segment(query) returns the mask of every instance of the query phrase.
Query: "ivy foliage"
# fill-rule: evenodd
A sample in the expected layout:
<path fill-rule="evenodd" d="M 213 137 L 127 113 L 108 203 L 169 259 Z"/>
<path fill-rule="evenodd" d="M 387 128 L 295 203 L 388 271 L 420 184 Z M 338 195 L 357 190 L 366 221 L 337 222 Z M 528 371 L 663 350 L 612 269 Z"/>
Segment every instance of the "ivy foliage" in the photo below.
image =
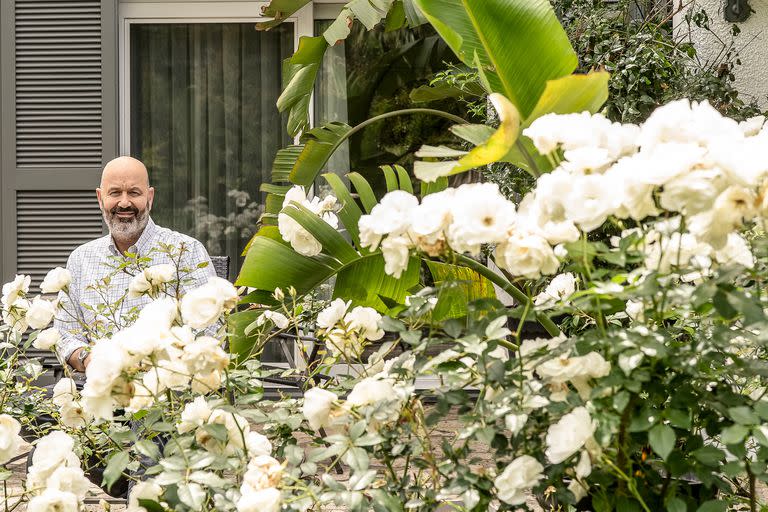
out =
<path fill-rule="evenodd" d="M 687 34 L 697 31 L 711 31 L 709 13 L 695 4 L 684 12 L 671 11 L 667 2 L 644 0 L 621 0 L 617 3 L 600 0 L 553 0 L 554 5 L 578 54 L 580 71 L 603 67 L 612 74 L 609 84 L 609 99 L 604 108 L 606 116 L 615 121 L 636 123 L 644 121 L 655 108 L 670 101 L 685 97 L 697 101 L 707 100 L 725 115 L 741 120 L 761 113 L 756 106 L 743 100 L 733 85 L 740 63 L 738 49 L 742 42 L 738 39 L 739 27 L 733 24 L 730 39 L 716 38 L 721 45 L 714 59 L 708 60 L 698 53 Z M 681 23 L 674 31 L 672 21 L 674 15 L 679 15 Z"/>

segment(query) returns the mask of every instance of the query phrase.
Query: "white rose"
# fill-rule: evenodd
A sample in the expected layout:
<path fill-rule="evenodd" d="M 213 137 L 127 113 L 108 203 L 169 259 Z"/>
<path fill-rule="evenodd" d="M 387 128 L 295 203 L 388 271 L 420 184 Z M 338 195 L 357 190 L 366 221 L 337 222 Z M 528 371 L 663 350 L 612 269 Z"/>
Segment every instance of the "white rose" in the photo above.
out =
<path fill-rule="evenodd" d="M 378 204 L 374 206 L 369 215 L 362 215 L 359 221 L 362 239 L 365 232 L 365 239 L 372 242 L 384 235 L 399 235 L 409 230 L 412 215 L 418 206 L 419 202 L 415 196 L 405 191 L 397 190 L 386 194 Z M 373 243 L 371 248 L 375 249 Z"/>
<path fill-rule="evenodd" d="M 357 383 L 347 397 L 347 404 L 354 406 L 363 406 L 392 400 L 397 398 L 394 388 L 389 380 L 380 380 L 369 377 L 363 379 Z"/>
<path fill-rule="evenodd" d="M 399 279 L 408 266 L 410 254 L 410 250 L 413 246 L 409 238 L 405 236 L 388 236 L 381 244 L 382 255 L 385 262 L 385 273 Z"/>
<path fill-rule="evenodd" d="M 274 488 L 270 488 L 244 494 L 237 501 L 236 506 L 238 512 L 278 512 L 281 507 L 282 500 L 280 491 Z"/>
<path fill-rule="evenodd" d="M 61 339 L 60 332 L 55 328 L 51 327 L 40 332 L 32 343 L 34 347 L 41 350 L 49 350 L 55 346 Z"/>
<path fill-rule="evenodd" d="M 455 192 L 455 189 L 450 188 L 443 191 L 427 195 L 423 198 L 421 204 L 414 210 L 411 222 L 411 230 L 415 234 L 425 243 L 433 244 L 438 240 L 444 239 L 444 234 L 450 225 L 453 219 L 452 210 L 452 203 Z"/>
<path fill-rule="evenodd" d="M 284 213 L 278 214 L 278 225 L 279 231 L 283 239 L 288 242 L 295 251 L 300 254 L 308 257 L 312 257 L 316 256 L 322 252 L 322 244 L 310 233 L 299 224 L 295 219 Z"/>
<path fill-rule="evenodd" d="M 85 396 L 94 396 L 109 395 L 116 380 L 120 377 L 127 362 L 128 362 L 126 353 L 109 340 L 104 339 L 97 342 L 91 349 L 91 362 L 86 369 L 86 381 L 82 395 Z"/>
<path fill-rule="evenodd" d="M 151 290 L 152 286 L 146 276 L 145 272 L 143 271 L 137 274 L 133 277 L 129 283 L 128 288 L 128 298 L 131 299 L 138 298 L 143 294 Z"/>
<path fill-rule="evenodd" d="M 160 389 L 168 389 L 180 391 L 185 390 L 189 385 L 191 377 L 187 366 L 182 360 L 162 360 L 157 363 L 157 367 L 149 370 L 148 374 L 156 373 L 158 381 L 160 385 Z M 156 395 L 158 390 L 150 388 Z"/>
<path fill-rule="evenodd" d="M 629 318 L 638 322 L 644 322 L 645 318 L 644 312 L 646 307 L 642 301 L 638 301 L 628 300 L 626 304 L 625 312 Z"/>
<path fill-rule="evenodd" d="M 333 392 L 317 387 L 312 387 L 304 393 L 304 399 L 302 407 L 302 412 L 310 425 L 313 429 L 318 430 L 328 424 L 331 409 L 334 401 L 338 400 L 338 396 Z"/>
<path fill-rule="evenodd" d="M 66 269 L 61 267 L 56 267 L 48 272 L 40 286 L 41 292 L 47 294 L 52 293 L 56 293 L 67 288 L 70 283 L 71 283 L 72 279 L 71 273 Z"/>
<path fill-rule="evenodd" d="M 754 258 L 747 241 L 740 235 L 736 233 L 729 233 L 725 245 L 722 249 L 715 251 L 715 257 L 716 261 L 721 264 L 733 264 L 740 265 L 746 268 L 754 268 Z"/>
<path fill-rule="evenodd" d="M 16 275 L 12 282 L 6 283 L 2 286 L 2 304 L 7 307 L 13 305 L 18 298 L 25 296 L 28 292 L 31 281 L 31 277 L 26 275 Z"/>
<path fill-rule="evenodd" d="M 159 499 L 163 491 L 161 486 L 151 481 L 138 481 L 133 487 L 128 499 L 128 511 L 135 512 L 146 510 L 139 506 L 139 500 L 142 499 L 151 500 L 157 502 Z"/>
<path fill-rule="evenodd" d="M 78 512 L 79 508 L 79 500 L 77 496 L 70 492 L 61 491 L 56 489 L 46 489 L 40 495 L 32 497 L 27 506 L 27 512 L 48 512 L 52 511 L 61 512 Z"/>
<path fill-rule="evenodd" d="M 574 469 L 575 473 L 578 478 L 584 478 L 588 477 L 591 473 L 592 469 L 591 460 L 588 451 L 584 449 L 581 453 L 579 461 Z"/>
<path fill-rule="evenodd" d="M 375 341 L 381 339 L 384 335 L 384 331 L 378 327 L 382 317 L 377 311 L 369 307 L 361 307 L 359 306 L 354 308 L 344 317 L 344 321 L 347 325 L 349 329 L 359 331 L 362 336 L 371 341 Z"/>
<path fill-rule="evenodd" d="M 239 299 L 239 295 L 237 289 L 234 285 L 227 280 L 216 276 L 211 276 L 203 286 L 211 290 L 222 300 L 223 308 L 226 310 L 230 310 L 236 306 Z"/>
<path fill-rule="evenodd" d="M 556 272 L 559 266 L 559 262 L 552 249 L 545 239 L 537 235 L 520 233 L 513 234 L 510 238 L 497 246 L 496 251 L 496 261 L 499 266 L 507 270 L 514 275 L 531 278 L 538 278 L 543 274 L 547 275 Z"/>
<path fill-rule="evenodd" d="M 509 414 L 505 416 L 505 427 L 512 432 L 513 436 L 518 434 L 522 429 L 526 423 L 528 418 L 528 414 Z"/>
<path fill-rule="evenodd" d="M 183 434 L 192 430 L 193 430 L 207 422 L 212 412 L 204 397 L 198 395 L 194 400 L 194 401 L 187 404 L 181 414 L 181 421 L 177 424 L 177 428 L 180 434 Z"/>
<path fill-rule="evenodd" d="M 214 370 L 209 373 L 197 374 L 194 375 L 190 387 L 193 393 L 206 394 L 218 389 L 221 387 L 222 379 L 222 373 L 218 370 Z"/>
<path fill-rule="evenodd" d="M 587 232 L 593 231 L 602 225 L 610 215 L 614 214 L 621 205 L 622 194 L 616 192 L 622 183 L 610 174 L 605 175 L 595 175 L 573 176 L 570 189 L 563 201 L 565 208 L 565 217 L 578 225 L 582 231 Z"/>
<path fill-rule="evenodd" d="M 62 378 L 55 385 L 52 392 L 52 400 L 55 405 L 62 406 L 76 399 L 77 395 L 77 390 L 75 382 L 69 378 Z"/>
<path fill-rule="evenodd" d="M 253 457 L 271 454 L 273 448 L 271 443 L 267 437 L 255 431 L 251 431 L 246 436 L 246 445 L 249 457 Z"/>
<path fill-rule="evenodd" d="M 245 418 L 237 414 L 220 409 L 216 409 L 211 414 L 207 421 L 208 424 L 218 424 L 222 425 L 226 428 L 228 436 L 226 445 L 222 446 L 220 442 L 212 437 L 204 429 L 198 429 L 196 433 L 196 441 L 210 451 L 217 453 L 223 452 L 226 455 L 233 455 L 236 450 L 243 450 L 245 446 L 245 438 L 250 430 L 250 426 Z"/>
<path fill-rule="evenodd" d="M 497 184 L 487 183 L 477 183 L 459 186 L 454 194 L 453 219 L 448 231 L 448 241 L 451 248 L 458 252 L 467 252 L 474 255 L 478 254 L 482 243 L 499 243 L 506 239 L 515 222 L 516 213 L 514 204 L 500 194 Z"/>
<path fill-rule="evenodd" d="M 31 304 L 28 300 L 21 298 L 17 298 L 11 306 L 4 307 L 2 311 L 2 316 L 3 322 L 11 328 L 15 332 L 19 334 L 25 332 L 28 327 L 28 322 L 26 316 Z"/>
<path fill-rule="evenodd" d="M 204 373 L 206 374 L 216 370 L 223 370 L 229 363 L 229 355 L 222 349 L 221 344 L 217 339 L 207 336 L 200 336 L 192 342 L 184 346 L 181 360 L 187 365 L 188 373 L 193 374 Z"/>
<path fill-rule="evenodd" d="M 56 307 L 54 303 L 38 296 L 34 298 L 26 314 L 26 319 L 29 326 L 33 329 L 42 329 L 48 326 L 53 319 L 56 311 Z"/>
<path fill-rule="evenodd" d="M 272 322 L 277 329 L 283 329 L 287 328 L 290 322 L 286 316 L 281 313 L 276 311 L 266 310 L 256 319 L 256 326 L 262 326 L 268 321 Z"/>
<path fill-rule="evenodd" d="M 15 419 L 9 415 L 5 414 L 0 414 L 0 464 L 1 466 L 20 453 L 20 448 L 23 442 L 23 440 L 19 434 L 21 427 L 20 423 Z"/>
<path fill-rule="evenodd" d="M 218 277 L 211 277 L 205 284 L 189 292 L 181 299 L 181 310 L 184 321 L 192 327 L 198 329 L 203 329 L 215 323 L 223 312 L 231 309 L 236 305 L 239 298 L 236 288 L 226 280 Z"/>
<path fill-rule="evenodd" d="M 59 410 L 61 423 L 70 428 L 80 428 L 91 422 L 93 420 L 93 416 L 88 412 L 80 402 L 75 401 L 71 401 L 62 405 Z"/>
<path fill-rule="evenodd" d="M 126 411 L 133 413 L 148 409 L 150 407 L 155 403 L 155 397 L 154 393 L 141 383 L 137 382 L 133 382 L 133 393 L 127 406 L 124 407 Z"/>
<path fill-rule="evenodd" d="M 165 297 L 155 300 L 144 306 L 141 310 L 135 325 L 140 326 L 144 329 L 151 329 L 157 331 L 164 330 L 169 330 L 178 316 L 178 304 L 174 298 L 168 297 Z"/>
<path fill-rule="evenodd" d="M 88 416 L 100 420 L 104 420 L 111 421 L 113 418 L 113 411 L 116 404 L 112 397 L 100 395 L 90 396 L 84 395 L 81 402 Z"/>
<path fill-rule="evenodd" d="M 40 480 L 45 481 L 59 466 L 74 466 L 79 467 L 79 462 L 74 453 L 74 439 L 67 434 L 61 431 L 54 431 L 39 439 L 36 444 L 36 448 L 32 456 L 32 465 Z"/>
<path fill-rule="evenodd" d="M 536 297 L 534 302 L 536 306 L 552 305 L 557 302 L 565 300 L 575 292 L 576 281 L 575 276 L 571 273 L 566 273 L 555 276 L 545 290 Z"/>
<path fill-rule="evenodd" d="M 596 424 L 591 418 L 585 407 L 578 407 L 564 416 L 555 424 L 548 429 L 546 440 L 546 448 L 545 452 L 549 461 L 554 464 L 559 464 L 581 449 L 584 445 L 593 435 L 596 429 Z"/>
<path fill-rule="evenodd" d="M 155 287 L 161 284 L 170 282 L 174 280 L 176 276 L 176 269 L 174 265 L 170 264 L 159 264 L 148 267 L 143 271 L 147 279 L 153 287 Z"/>
<path fill-rule="evenodd" d="M 184 322 L 196 329 L 203 329 L 215 323 L 219 318 L 223 311 L 223 302 L 221 298 L 215 295 L 215 291 L 204 285 L 188 292 L 181 300 L 181 311 Z"/>
<path fill-rule="evenodd" d="M 503 501 L 511 505 L 520 505 L 526 502 L 527 492 L 538 483 L 543 476 L 543 466 L 534 458 L 528 455 L 523 455 L 510 463 L 498 477 L 493 481 L 498 491 L 498 498 Z"/>
<path fill-rule="evenodd" d="M 243 477 L 243 482 L 241 488 L 241 493 L 246 494 L 260 490 L 274 487 L 279 484 L 282 478 L 283 467 L 277 460 L 268 455 L 257 455 L 249 461 L 247 470 Z"/>
<path fill-rule="evenodd" d="M 693 215 L 710 209 L 718 195 L 723 191 L 726 185 L 725 176 L 719 169 L 697 169 L 671 180 L 665 184 L 660 196 L 660 205 L 667 210 L 679 212 L 685 215 Z"/>
<path fill-rule="evenodd" d="M 711 209 L 693 216 L 689 220 L 689 229 L 698 239 L 711 245 L 716 249 L 721 249 L 726 245 L 729 234 L 739 229 L 745 220 L 752 219 L 756 213 L 755 206 L 756 196 L 752 190 L 738 186 L 730 186 L 717 196 Z"/>
<path fill-rule="evenodd" d="M 319 313 L 317 317 L 317 326 L 322 329 L 329 329 L 335 326 L 345 315 L 350 305 L 350 302 L 346 302 L 342 299 L 338 298 L 333 300 L 330 304 Z"/>
<path fill-rule="evenodd" d="M 79 467 L 71 467 L 61 466 L 54 471 L 47 481 L 47 488 L 62 491 L 71 492 L 83 500 L 91 484 L 89 480 L 85 477 L 83 470 Z"/>

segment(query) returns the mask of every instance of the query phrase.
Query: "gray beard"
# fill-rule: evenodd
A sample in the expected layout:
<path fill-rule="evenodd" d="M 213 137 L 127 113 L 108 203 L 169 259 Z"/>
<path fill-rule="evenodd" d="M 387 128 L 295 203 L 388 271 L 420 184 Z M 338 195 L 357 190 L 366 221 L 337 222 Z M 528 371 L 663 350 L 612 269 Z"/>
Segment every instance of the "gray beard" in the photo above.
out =
<path fill-rule="evenodd" d="M 144 210 L 140 210 L 136 216 L 126 221 L 120 220 L 117 214 L 112 215 L 109 211 L 102 209 L 103 218 L 109 229 L 111 236 L 117 241 L 131 243 L 135 243 L 141 235 L 149 220 L 149 208 Z"/>

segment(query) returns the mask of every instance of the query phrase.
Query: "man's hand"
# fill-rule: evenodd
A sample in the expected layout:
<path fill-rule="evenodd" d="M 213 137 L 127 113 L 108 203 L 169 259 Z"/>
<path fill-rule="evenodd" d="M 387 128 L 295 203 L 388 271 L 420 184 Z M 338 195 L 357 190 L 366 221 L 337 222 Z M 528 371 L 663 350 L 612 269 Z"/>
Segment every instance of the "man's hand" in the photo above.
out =
<path fill-rule="evenodd" d="M 79 357 L 80 353 L 85 349 L 81 348 L 77 348 L 70 356 L 68 362 L 71 367 L 80 372 L 85 372 L 87 367 L 90 362 L 92 355 L 88 354 L 81 364 Z"/>

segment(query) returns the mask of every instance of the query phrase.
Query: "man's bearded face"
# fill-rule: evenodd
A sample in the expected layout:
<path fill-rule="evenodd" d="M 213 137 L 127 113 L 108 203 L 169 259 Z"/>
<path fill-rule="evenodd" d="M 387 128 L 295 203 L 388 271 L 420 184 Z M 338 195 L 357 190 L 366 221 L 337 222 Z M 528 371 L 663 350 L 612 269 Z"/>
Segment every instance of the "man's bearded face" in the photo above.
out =
<path fill-rule="evenodd" d="M 104 219 L 115 241 L 124 245 L 135 243 L 148 223 L 154 195 L 154 189 L 149 186 L 146 168 L 137 160 L 127 157 L 120 157 L 107 164 L 102 174 L 101 186 L 96 190 Z"/>
<path fill-rule="evenodd" d="M 140 209 L 135 205 L 125 206 L 116 205 L 109 209 L 102 206 L 103 217 L 113 237 L 117 239 L 137 239 L 143 231 L 147 224 L 149 218 L 150 204 L 146 203 L 144 208 Z"/>

